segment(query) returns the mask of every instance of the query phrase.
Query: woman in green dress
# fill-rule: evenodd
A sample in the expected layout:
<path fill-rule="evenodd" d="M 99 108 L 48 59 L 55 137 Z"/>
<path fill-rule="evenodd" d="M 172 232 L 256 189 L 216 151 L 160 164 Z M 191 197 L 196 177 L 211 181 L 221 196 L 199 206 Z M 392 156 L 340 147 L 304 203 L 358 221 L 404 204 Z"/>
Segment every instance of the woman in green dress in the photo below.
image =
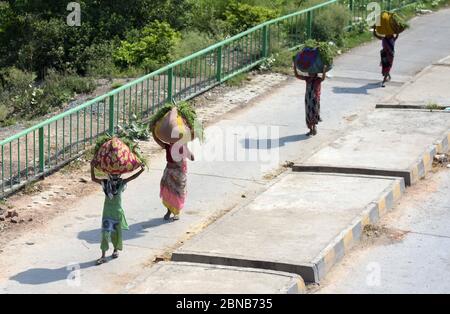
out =
<path fill-rule="evenodd" d="M 102 257 L 97 262 L 97 266 L 107 262 L 106 253 L 109 249 L 109 242 L 112 242 L 114 249 L 112 257 L 114 260 L 120 256 L 118 252 L 123 250 L 122 230 L 127 230 L 129 229 L 122 206 L 122 193 L 125 189 L 127 184 L 128 183 L 137 178 L 143 173 L 145 166 L 143 166 L 139 172 L 127 179 L 123 179 L 118 175 L 109 175 L 108 179 L 103 180 L 96 178 L 94 167 L 91 163 L 91 177 L 92 181 L 101 185 L 102 185 L 105 197 L 102 220 L 102 239 L 101 243 Z"/>

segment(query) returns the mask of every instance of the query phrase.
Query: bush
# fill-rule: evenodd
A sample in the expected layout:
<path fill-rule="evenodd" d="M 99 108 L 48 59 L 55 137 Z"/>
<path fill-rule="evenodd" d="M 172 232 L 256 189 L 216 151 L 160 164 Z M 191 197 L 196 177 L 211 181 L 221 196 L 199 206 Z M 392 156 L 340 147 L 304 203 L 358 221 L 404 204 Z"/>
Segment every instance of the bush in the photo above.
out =
<path fill-rule="evenodd" d="M 72 73 L 60 74 L 53 70 L 49 71 L 45 80 L 38 84 L 35 83 L 36 75 L 13 68 L 9 68 L 1 71 L 0 76 L 1 81 L 0 96 L 0 121 L 4 123 L 8 115 L 15 117 L 28 118 L 47 114 L 49 110 L 60 107 L 69 100 L 77 93 L 89 93 L 96 89 L 95 82 L 91 79 L 80 77 Z"/>
<path fill-rule="evenodd" d="M 74 74 L 69 73 L 65 75 L 60 74 L 54 71 L 51 71 L 42 85 L 42 97 L 33 111 L 33 115 L 39 115 L 47 113 L 49 109 L 60 108 L 68 101 L 72 99 L 75 94 L 88 93 L 94 91 L 96 86 L 94 80 L 80 77 Z"/>
<path fill-rule="evenodd" d="M 270 9 L 265 7 L 258 6 L 254 6 L 236 1 L 232 1 L 226 10 L 224 14 L 225 18 L 226 28 L 229 34 L 236 34 L 244 31 L 252 27 L 262 23 L 268 20 L 278 17 L 279 13 L 277 10 Z"/>
<path fill-rule="evenodd" d="M 114 59 L 121 67 L 135 66 L 142 67 L 150 72 L 155 70 L 159 67 L 171 61 L 171 52 L 179 40 L 179 33 L 172 29 L 168 23 L 155 21 L 151 23 L 140 31 L 131 31 L 127 40 L 121 42 L 120 47 L 114 52 Z"/>
<path fill-rule="evenodd" d="M 5 125 L 9 118 L 10 112 L 8 108 L 5 104 L 1 104 L 2 100 L 0 98 L 0 125 Z"/>
<path fill-rule="evenodd" d="M 206 33 L 191 30 L 186 32 L 182 33 L 181 39 L 174 48 L 173 59 L 179 59 L 192 54 L 201 50 L 215 43 L 216 39 Z"/>
<path fill-rule="evenodd" d="M 312 29 L 313 38 L 319 41 L 331 41 L 335 42 L 339 45 L 343 44 L 342 43 L 343 37 L 345 32 L 344 29 L 348 24 L 350 19 L 350 14 L 348 8 L 341 5 L 334 5 L 330 8 L 326 8 L 320 11 L 314 15 Z"/>
<path fill-rule="evenodd" d="M 2 88 L 0 91 L 0 103 L 5 109 L 4 113 L 18 114 L 30 110 L 30 105 L 36 101 L 37 92 L 34 86 L 35 74 L 24 72 L 16 68 L 8 68 L 2 70 L 0 74 L 2 84 Z"/>

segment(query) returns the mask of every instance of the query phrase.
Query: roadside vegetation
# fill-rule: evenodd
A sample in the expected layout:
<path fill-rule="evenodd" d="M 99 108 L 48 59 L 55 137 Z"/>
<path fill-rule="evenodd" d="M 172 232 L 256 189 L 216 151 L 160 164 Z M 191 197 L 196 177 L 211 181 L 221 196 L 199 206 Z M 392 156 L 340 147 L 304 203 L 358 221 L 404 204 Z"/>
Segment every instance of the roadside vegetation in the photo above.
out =
<path fill-rule="evenodd" d="M 111 80 L 111 88 L 120 87 L 122 83 L 112 82 L 115 78 L 133 78 L 155 70 L 162 66 L 270 19 L 323 2 L 323 0 L 165 0 L 95 1 L 80 0 L 82 15 L 80 27 L 70 27 L 65 23 L 68 13 L 66 0 L 19 0 L 15 1 L 0 1 L 0 128 L 22 121 L 29 121 L 60 109 L 80 94 L 90 94 L 95 90 L 99 79 Z M 314 39 L 333 43 L 342 52 L 371 39 L 371 33 L 363 26 L 344 32 L 350 18 L 347 6 L 337 5 L 331 10 L 324 10 L 315 15 L 313 26 Z M 289 73 L 293 54 L 280 49 L 261 65 L 261 69 Z M 448 4 L 450 0 L 424 0 L 402 11 L 409 18 L 419 11 L 430 9 L 434 10 Z M 238 86 L 245 82 L 245 75 L 240 75 L 228 83 L 233 86 Z"/>

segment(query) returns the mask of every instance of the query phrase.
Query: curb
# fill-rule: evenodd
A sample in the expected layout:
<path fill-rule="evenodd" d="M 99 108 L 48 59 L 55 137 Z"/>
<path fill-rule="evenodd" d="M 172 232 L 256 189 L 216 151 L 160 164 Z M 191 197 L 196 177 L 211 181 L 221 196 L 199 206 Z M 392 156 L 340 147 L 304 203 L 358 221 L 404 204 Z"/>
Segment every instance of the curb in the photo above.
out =
<path fill-rule="evenodd" d="M 292 169 L 295 172 L 312 172 L 325 173 L 353 174 L 375 176 L 394 177 L 403 178 L 406 186 L 412 186 L 427 175 L 431 170 L 434 157 L 437 154 L 441 151 L 444 152 L 448 151 L 450 140 L 450 133 L 445 138 L 433 145 L 414 163 L 407 169 L 398 170 L 375 168 L 340 167 L 339 166 L 321 165 L 298 164 L 293 166 Z"/>
<path fill-rule="evenodd" d="M 384 215 L 394 207 L 396 202 L 400 200 L 406 188 L 405 183 L 403 179 L 397 179 L 383 194 L 378 201 L 370 203 L 362 214 L 353 221 L 350 226 L 340 233 L 330 245 L 323 250 L 313 262 L 318 282 L 325 277 L 329 270 L 343 258 L 351 249 L 356 243 L 360 242 L 364 231 L 364 227 L 370 224 L 376 224 L 380 219 Z"/>
<path fill-rule="evenodd" d="M 171 266 L 189 269 L 202 268 L 202 269 L 206 268 L 212 270 L 220 270 L 229 271 L 230 273 L 234 272 L 255 273 L 271 275 L 281 277 L 289 278 L 289 281 L 284 286 L 280 287 L 279 294 L 306 294 L 307 290 L 304 280 L 299 275 L 291 273 L 269 270 L 253 268 L 246 268 L 234 267 L 219 265 L 213 265 L 201 263 L 183 262 L 175 262 L 171 261 L 169 262 L 161 262 L 154 266 L 149 270 L 142 274 L 131 283 L 126 286 L 121 292 L 121 294 L 134 294 L 133 290 L 134 290 L 145 284 L 146 280 L 154 274 L 160 272 L 162 268 L 166 266 L 170 267 Z"/>
<path fill-rule="evenodd" d="M 436 141 L 435 143 L 438 155 L 439 154 L 444 154 L 449 152 L 450 146 L 450 130 L 447 135 L 441 140 Z"/>

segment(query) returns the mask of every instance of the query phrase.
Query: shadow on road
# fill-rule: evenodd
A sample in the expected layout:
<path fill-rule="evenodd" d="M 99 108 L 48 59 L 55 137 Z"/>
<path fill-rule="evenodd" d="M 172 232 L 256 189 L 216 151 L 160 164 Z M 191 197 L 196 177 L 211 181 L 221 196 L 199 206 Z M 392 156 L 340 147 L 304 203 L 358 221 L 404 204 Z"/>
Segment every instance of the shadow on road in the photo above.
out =
<path fill-rule="evenodd" d="M 143 237 L 147 233 L 147 229 L 155 228 L 167 223 L 171 223 L 166 221 L 162 218 L 155 218 L 147 222 L 137 223 L 129 226 L 130 230 L 123 230 L 123 239 L 124 241 L 138 238 Z M 101 241 L 101 228 L 91 230 L 78 233 L 78 239 L 83 240 L 91 244 L 99 244 Z"/>
<path fill-rule="evenodd" d="M 369 90 L 376 89 L 381 87 L 380 83 L 369 83 L 365 85 L 360 87 L 333 87 L 333 93 L 338 94 L 362 94 L 367 95 Z"/>
<path fill-rule="evenodd" d="M 42 268 L 30 269 L 10 277 L 10 280 L 15 281 L 21 284 L 34 285 L 39 285 L 66 280 L 70 280 L 70 276 L 72 272 L 85 269 L 92 267 L 95 267 L 96 263 L 95 261 L 88 262 L 79 264 L 73 264 L 63 267 L 56 269 L 48 269 Z"/>
<path fill-rule="evenodd" d="M 268 150 L 285 146 L 286 144 L 308 140 L 310 138 L 305 134 L 301 134 L 297 135 L 293 135 L 282 137 L 278 139 L 246 139 L 241 141 L 242 146 L 246 149 Z"/>

